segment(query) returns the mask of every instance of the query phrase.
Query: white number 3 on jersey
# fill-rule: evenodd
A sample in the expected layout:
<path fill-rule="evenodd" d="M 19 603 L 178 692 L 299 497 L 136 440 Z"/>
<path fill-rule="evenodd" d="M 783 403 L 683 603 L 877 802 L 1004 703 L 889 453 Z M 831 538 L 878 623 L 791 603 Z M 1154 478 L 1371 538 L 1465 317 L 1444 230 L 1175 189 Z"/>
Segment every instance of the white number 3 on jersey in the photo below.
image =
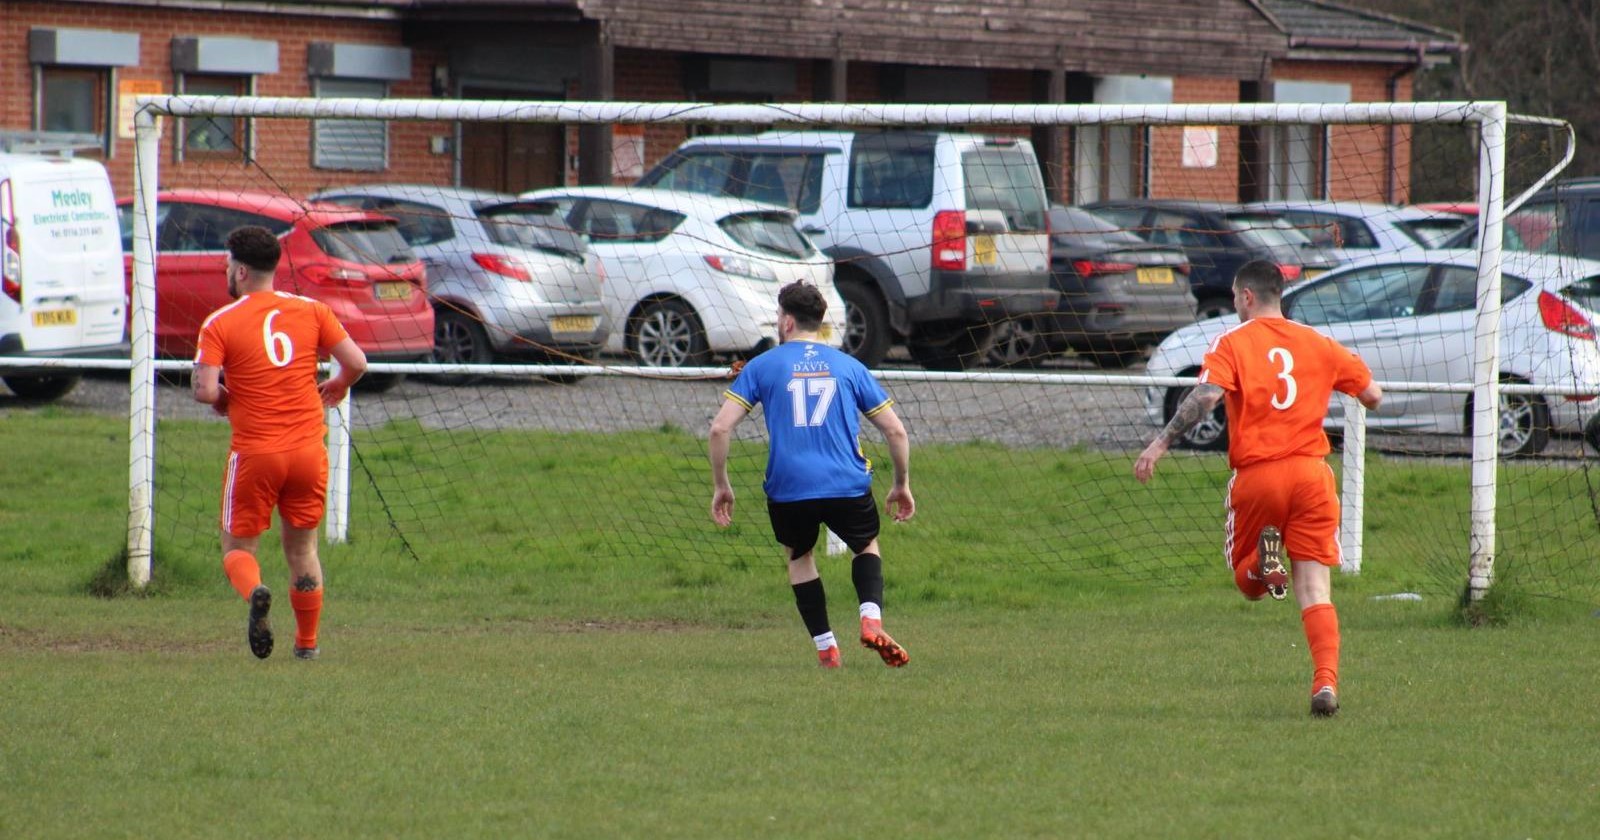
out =
<path fill-rule="evenodd" d="M 1281 365 L 1281 370 L 1276 377 L 1285 383 L 1285 393 L 1281 399 L 1275 392 L 1271 400 L 1272 407 L 1279 410 L 1286 410 L 1293 405 L 1297 397 L 1297 382 L 1291 374 L 1294 366 L 1294 359 L 1292 355 L 1287 349 L 1280 347 L 1272 347 L 1268 353 L 1268 359 Z"/>

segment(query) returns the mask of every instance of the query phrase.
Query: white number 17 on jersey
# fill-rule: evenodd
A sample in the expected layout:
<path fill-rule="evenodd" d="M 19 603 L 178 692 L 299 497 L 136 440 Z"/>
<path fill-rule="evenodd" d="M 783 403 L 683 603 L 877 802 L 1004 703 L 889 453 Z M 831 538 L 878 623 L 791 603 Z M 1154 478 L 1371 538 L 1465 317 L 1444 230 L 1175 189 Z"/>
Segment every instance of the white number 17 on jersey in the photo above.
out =
<path fill-rule="evenodd" d="M 820 378 L 792 379 L 786 387 L 792 398 L 792 424 L 797 427 L 815 427 L 823 425 L 838 385 L 833 377 L 818 377 Z M 808 412 L 808 396 L 817 398 L 815 403 Z"/>

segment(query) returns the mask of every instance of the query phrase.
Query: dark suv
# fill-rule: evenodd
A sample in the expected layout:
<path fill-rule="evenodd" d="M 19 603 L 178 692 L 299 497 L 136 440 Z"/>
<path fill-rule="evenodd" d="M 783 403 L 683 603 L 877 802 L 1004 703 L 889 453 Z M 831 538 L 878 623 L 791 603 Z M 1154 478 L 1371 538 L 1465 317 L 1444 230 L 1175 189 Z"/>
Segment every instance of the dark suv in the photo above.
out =
<path fill-rule="evenodd" d="M 1184 250 L 1190 263 L 1189 279 L 1201 319 L 1233 313 L 1231 282 L 1239 267 L 1250 260 L 1263 259 L 1277 264 L 1289 283 L 1311 278 L 1334 267 L 1337 263 L 1286 222 L 1266 212 L 1246 210 L 1224 203 L 1150 199 L 1109 201 L 1085 205 L 1091 212 L 1155 244 L 1176 246 Z"/>
<path fill-rule="evenodd" d="M 1600 260 L 1600 178 L 1577 178 L 1560 181 L 1543 189 L 1505 218 L 1503 244 L 1507 250 L 1566 255 Z M 1470 248 L 1477 244 L 1477 227 L 1474 223 L 1444 244 L 1444 248 Z"/>

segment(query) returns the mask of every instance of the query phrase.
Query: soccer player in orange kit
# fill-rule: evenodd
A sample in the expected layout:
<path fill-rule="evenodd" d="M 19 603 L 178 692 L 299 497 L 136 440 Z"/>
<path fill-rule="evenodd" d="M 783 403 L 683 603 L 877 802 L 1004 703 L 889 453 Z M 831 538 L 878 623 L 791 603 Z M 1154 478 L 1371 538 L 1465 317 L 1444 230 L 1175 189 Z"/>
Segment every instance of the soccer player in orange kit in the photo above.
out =
<path fill-rule="evenodd" d="M 323 598 L 322 572 L 318 556 L 317 529 L 324 513 L 328 468 L 324 407 L 337 405 L 366 370 L 367 359 L 325 303 L 272 289 L 281 250 L 278 240 L 265 228 L 246 225 L 229 233 L 226 275 L 229 291 L 237 300 L 211 314 L 203 324 L 192 379 L 194 398 L 230 418 L 232 437 L 223 486 L 221 520 L 224 570 L 231 584 L 248 603 L 247 640 L 254 655 L 265 659 L 273 649 L 270 589 L 262 584 L 257 555 L 260 534 L 270 527 L 273 507 L 278 508 L 283 527 L 282 544 L 292 580 L 290 599 L 296 619 L 295 656 L 300 659 L 318 658 L 317 633 Z M 338 363 L 337 374 L 318 384 L 317 366 L 322 355 L 331 355 Z"/>
<path fill-rule="evenodd" d="M 1293 568 L 1293 586 L 1313 661 L 1311 714 L 1330 717 L 1338 711 L 1339 627 L 1331 595 L 1331 567 L 1339 563 L 1339 502 L 1335 478 L 1325 459 L 1331 449 L 1322 425 L 1333 390 L 1353 395 L 1370 410 L 1378 407 L 1383 395 L 1366 364 L 1352 352 L 1312 328 L 1286 319 L 1280 310 L 1284 280 L 1276 264 L 1254 260 L 1240 268 L 1233 283 L 1234 304 L 1242 322 L 1219 336 L 1205 355 L 1197 387 L 1182 401 L 1170 422 L 1135 460 L 1134 475 L 1143 484 L 1172 445 L 1224 399 L 1229 439 L 1229 461 L 1234 473 L 1228 487 L 1225 551 L 1239 589 L 1251 601 L 1265 594 L 1283 600 L 1290 584 L 1283 560 L 1286 552 Z"/>

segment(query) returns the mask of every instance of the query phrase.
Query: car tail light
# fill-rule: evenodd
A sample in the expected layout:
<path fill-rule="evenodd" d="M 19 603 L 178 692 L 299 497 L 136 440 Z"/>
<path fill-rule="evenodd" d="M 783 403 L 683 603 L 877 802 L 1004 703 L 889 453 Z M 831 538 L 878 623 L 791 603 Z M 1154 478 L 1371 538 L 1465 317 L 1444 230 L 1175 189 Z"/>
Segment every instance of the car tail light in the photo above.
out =
<path fill-rule="evenodd" d="M 0 254 L 0 286 L 6 296 L 20 303 L 22 294 L 21 275 L 20 239 L 14 222 L 7 222 L 2 256 Z"/>
<path fill-rule="evenodd" d="M 938 212 L 934 217 L 932 235 L 932 267 L 936 269 L 962 271 L 966 270 L 966 220 L 964 211 L 947 210 Z"/>
<path fill-rule="evenodd" d="M 1073 267 L 1078 274 L 1085 278 L 1100 274 L 1114 274 L 1134 271 L 1137 267 L 1130 263 L 1106 262 L 1087 260 L 1078 260 L 1073 262 Z"/>
<path fill-rule="evenodd" d="M 474 262 L 485 270 L 494 274 L 525 282 L 531 282 L 533 278 L 526 268 L 511 258 L 500 255 L 481 253 L 474 253 L 470 256 Z"/>
<path fill-rule="evenodd" d="M 373 280 L 364 272 L 356 269 L 319 263 L 306 266 L 301 270 L 303 274 L 309 281 L 325 284 L 338 284 L 356 282 L 369 282 Z"/>
<path fill-rule="evenodd" d="M 1595 327 L 1585 316 L 1569 303 L 1548 291 L 1541 291 L 1538 297 L 1538 309 L 1544 326 L 1550 330 L 1571 337 L 1583 340 L 1594 341 L 1596 337 Z"/>
<path fill-rule="evenodd" d="M 1278 264 L 1278 268 L 1285 282 L 1295 282 L 1302 278 L 1303 271 L 1303 266 L 1287 264 Z"/>
<path fill-rule="evenodd" d="M 1172 268 L 1175 272 L 1187 276 L 1191 273 L 1191 265 L 1186 263 L 1174 265 Z"/>
<path fill-rule="evenodd" d="M 715 270 L 727 274 L 759 280 L 776 282 L 778 278 L 771 268 L 759 261 L 739 256 L 710 254 L 703 256 L 705 263 Z"/>

